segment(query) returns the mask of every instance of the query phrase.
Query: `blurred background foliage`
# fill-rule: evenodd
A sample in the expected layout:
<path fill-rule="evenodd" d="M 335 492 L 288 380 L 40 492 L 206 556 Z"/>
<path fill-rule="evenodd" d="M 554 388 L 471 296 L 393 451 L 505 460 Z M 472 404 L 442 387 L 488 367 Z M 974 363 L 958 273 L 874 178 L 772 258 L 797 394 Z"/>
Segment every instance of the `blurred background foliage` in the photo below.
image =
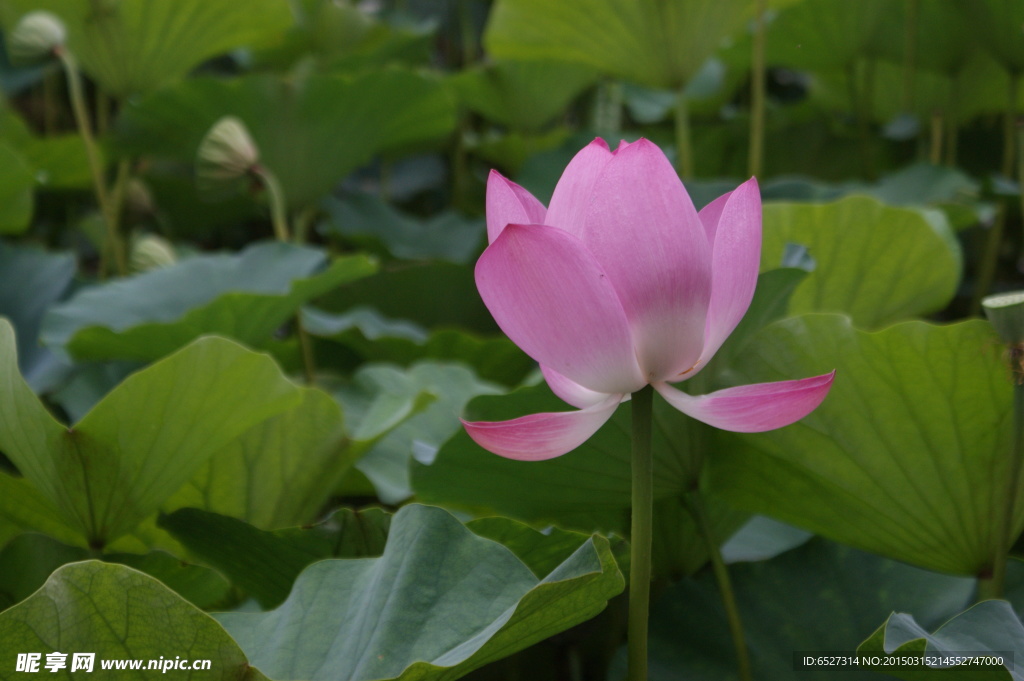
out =
<path fill-rule="evenodd" d="M 499 333 L 474 289 L 472 265 L 485 244 L 484 196 L 487 173 L 494 167 L 546 202 L 568 160 L 592 138 L 655 140 L 675 164 L 698 208 L 756 174 L 765 200 L 765 242 L 758 296 L 745 323 L 691 390 L 840 370 L 831 401 L 801 425 L 762 436 L 715 435 L 669 410 L 658 414 L 657 584 L 652 625 L 652 679 L 736 677 L 705 544 L 686 504 L 694 488 L 707 494 L 711 531 L 738 566 L 735 578 L 760 678 L 834 678 L 820 671 L 794 673 L 783 651 L 854 649 L 899 609 L 931 629 L 972 603 L 975 579 L 990 570 L 1006 490 L 1010 389 L 991 331 L 983 321 L 939 326 L 978 314 L 985 293 L 1019 288 L 1024 270 L 1024 1 L 1005 0 L 1 0 L 0 38 L 8 43 L 23 14 L 42 8 L 61 18 L 85 88 L 78 112 L 62 60 L 19 61 L 0 51 L 0 313 L 13 324 L 2 357 L 10 389 L 0 441 L 0 609 L 26 599 L 60 565 L 92 555 L 154 575 L 200 609 L 232 609 L 250 597 L 266 608 L 280 603 L 306 564 L 323 557 L 379 555 L 383 541 L 352 537 L 386 535 L 390 516 L 351 509 L 421 501 L 459 510 L 462 518 L 498 515 L 558 531 L 545 541 L 512 524 L 469 528 L 512 549 L 535 573 L 541 544 L 550 570 L 595 531 L 603 585 L 584 592 L 594 613 L 615 593 L 613 573 L 628 526 L 627 415 L 621 414 L 580 450 L 550 463 L 522 465 L 487 455 L 459 431 L 458 413 L 496 419 L 560 404 L 537 380 L 534 363 Z M 596 619 L 564 632 L 546 615 L 547 640 L 472 673 L 473 679 L 604 679 L 620 673 L 624 607 L 620 596 Z M 197 151 L 213 125 L 228 115 L 242 121 L 259 153 L 259 170 L 219 193 L 197 181 Z M 119 458 L 80 489 L 60 486 L 80 472 L 42 444 L 27 458 L 18 425 L 53 426 L 46 410 L 110 446 Z M 141 432 L 103 441 L 122 414 L 178 432 L 216 433 L 185 456 Z M 224 373 L 224 413 L 207 411 L 204 382 L 188 386 L 168 368 L 171 359 L 200 377 Z M 241 537 L 278 557 L 240 566 L 227 555 Z M 270 365 L 210 342 L 193 340 L 219 334 L 274 358 Z M 149 400 L 173 380 L 183 402 L 172 414 Z M 1020 607 L 1024 574 L 1013 568 L 1006 594 Z M 74 494 L 85 494 L 112 514 L 105 523 Z M 117 490 L 126 478 L 148 490 L 138 498 Z M 310 386 L 284 388 L 273 366 Z M 288 243 L 272 243 L 279 217 L 288 227 Z M 314 540 L 296 528 L 326 518 Z M 492 659 L 452 666 L 452 679 Z M 155 459 L 178 471 L 169 477 L 151 469 Z M 1018 498 L 1010 533 L 1024 520 Z"/>

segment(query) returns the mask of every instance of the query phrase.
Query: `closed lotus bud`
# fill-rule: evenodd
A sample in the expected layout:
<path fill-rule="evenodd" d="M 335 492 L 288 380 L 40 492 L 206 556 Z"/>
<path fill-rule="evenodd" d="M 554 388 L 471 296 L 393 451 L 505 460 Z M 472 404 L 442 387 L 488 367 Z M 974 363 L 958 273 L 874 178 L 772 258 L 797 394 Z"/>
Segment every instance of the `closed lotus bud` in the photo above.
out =
<path fill-rule="evenodd" d="M 9 50 L 12 60 L 16 62 L 30 62 L 44 59 L 52 55 L 54 50 L 64 45 L 66 38 L 66 30 L 63 23 L 57 16 L 45 11 L 35 11 L 24 16 L 19 22 L 9 37 Z"/>
<path fill-rule="evenodd" d="M 137 177 L 130 178 L 125 187 L 125 206 L 130 215 L 137 217 L 141 217 L 151 215 L 155 212 L 155 204 L 151 193 L 146 183 Z"/>
<path fill-rule="evenodd" d="M 199 146 L 197 162 L 197 179 L 201 190 L 207 191 L 223 189 L 226 185 L 233 186 L 251 172 L 259 161 L 259 151 L 243 122 L 235 117 L 228 116 L 221 119 L 211 128 Z"/>
<path fill-rule="evenodd" d="M 177 262 L 177 257 L 172 244 L 161 236 L 147 234 L 133 238 L 129 264 L 132 271 L 137 272 L 143 272 L 171 266 Z"/>

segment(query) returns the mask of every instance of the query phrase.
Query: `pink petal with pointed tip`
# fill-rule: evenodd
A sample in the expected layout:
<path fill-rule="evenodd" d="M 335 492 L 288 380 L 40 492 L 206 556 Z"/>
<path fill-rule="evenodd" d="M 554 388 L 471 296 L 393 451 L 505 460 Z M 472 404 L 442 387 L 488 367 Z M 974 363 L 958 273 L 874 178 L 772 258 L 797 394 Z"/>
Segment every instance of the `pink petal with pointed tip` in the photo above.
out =
<path fill-rule="evenodd" d="M 541 365 L 541 369 L 544 379 L 554 394 L 567 403 L 581 409 L 589 407 L 601 402 L 608 398 L 608 394 L 599 392 L 593 391 L 578 384 L 548 367 Z"/>
<path fill-rule="evenodd" d="M 591 390 L 608 394 L 633 392 L 645 384 L 638 367 L 626 315 L 608 277 L 594 257 L 578 239 L 558 228 L 541 225 L 513 225 L 508 225 L 480 257 L 475 269 L 477 286 L 483 300 L 498 324 L 510 339 L 535 360 Z"/>
<path fill-rule="evenodd" d="M 736 432 L 751 433 L 772 430 L 789 425 L 803 418 L 819 406 L 829 391 L 835 375 L 835 371 L 828 374 L 804 379 L 746 385 L 720 390 L 706 395 L 691 396 L 665 383 L 654 384 L 655 389 L 676 409 L 700 421 L 720 429 Z"/>
<path fill-rule="evenodd" d="M 582 445 L 612 416 L 622 396 L 611 396 L 600 403 L 578 411 L 533 414 L 502 422 L 461 422 L 470 437 L 482 447 L 494 453 L 507 458 L 525 461 L 539 461 L 563 455 Z"/>
<path fill-rule="evenodd" d="M 756 287 L 760 261 L 762 233 L 761 204 L 756 178 L 752 178 L 732 192 L 720 197 L 703 209 L 700 215 L 712 239 L 712 267 L 711 296 L 706 322 L 704 344 L 699 366 L 704 367 L 733 331 L 748 309 Z"/>
<path fill-rule="evenodd" d="M 698 215 L 705 229 L 709 245 L 713 247 L 715 236 L 722 212 L 733 192 L 728 192 L 713 200 L 699 211 Z"/>
<path fill-rule="evenodd" d="M 582 231 L 585 216 L 597 177 L 613 156 L 604 140 L 598 137 L 578 152 L 566 167 L 554 190 L 545 219 L 543 223 L 560 228 L 577 235 Z"/>
<path fill-rule="evenodd" d="M 508 224 L 544 224 L 546 209 L 532 194 L 522 187 L 504 177 L 493 169 L 488 178 L 486 193 L 486 217 L 488 240 L 491 244 Z"/>
<path fill-rule="evenodd" d="M 644 138 L 620 149 L 604 167 L 595 183 L 585 218 L 582 239 L 609 276 L 629 319 L 642 372 L 649 382 L 664 380 L 688 369 L 698 360 L 703 346 L 706 313 L 711 294 L 711 253 L 702 223 L 674 169 L 658 147 Z"/>

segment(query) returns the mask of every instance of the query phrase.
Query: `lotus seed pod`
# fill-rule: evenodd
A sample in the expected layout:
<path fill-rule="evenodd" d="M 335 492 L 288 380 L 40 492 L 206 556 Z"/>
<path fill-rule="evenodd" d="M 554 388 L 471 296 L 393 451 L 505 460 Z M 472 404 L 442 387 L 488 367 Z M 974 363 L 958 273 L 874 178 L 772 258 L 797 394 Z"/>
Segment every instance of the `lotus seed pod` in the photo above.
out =
<path fill-rule="evenodd" d="M 45 11 L 34 11 L 24 16 L 19 22 L 10 36 L 9 43 L 10 56 L 14 62 L 30 62 L 44 59 L 52 55 L 55 49 L 63 45 L 66 39 L 66 30 L 63 23 L 57 16 Z"/>
<path fill-rule="evenodd" d="M 235 117 L 228 116 L 220 119 L 209 131 L 199 146 L 197 164 L 197 178 L 201 189 L 215 189 L 227 183 L 232 183 L 246 176 L 256 165 L 259 159 L 258 149 L 243 122 Z"/>
<path fill-rule="evenodd" d="M 143 272 L 171 266 L 177 262 L 177 257 L 172 244 L 160 236 L 149 234 L 144 234 L 133 239 L 129 264 L 132 271 L 137 272 Z"/>
<path fill-rule="evenodd" d="M 1014 292 L 994 295 L 986 297 L 982 302 L 985 314 L 1002 340 L 1010 346 L 1018 347 L 1024 344 L 1024 291 Z"/>

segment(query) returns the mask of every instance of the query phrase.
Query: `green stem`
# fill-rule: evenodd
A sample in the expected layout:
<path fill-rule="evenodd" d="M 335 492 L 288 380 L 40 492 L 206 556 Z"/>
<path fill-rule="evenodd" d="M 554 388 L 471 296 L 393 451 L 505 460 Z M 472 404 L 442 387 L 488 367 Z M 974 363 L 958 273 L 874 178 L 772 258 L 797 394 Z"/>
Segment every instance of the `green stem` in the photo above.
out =
<path fill-rule="evenodd" d="M 1003 597 L 1010 551 L 1016 539 L 1017 507 L 1018 503 L 1021 471 L 1024 467 L 1024 387 L 1020 364 L 1021 358 L 1016 359 L 1017 366 L 1012 367 L 1015 378 L 1013 393 L 1013 423 L 1012 445 L 1005 505 L 1000 518 L 996 535 L 997 546 L 990 578 L 979 580 L 978 596 L 980 600 Z"/>
<path fill-rule="evenodd" d="M 686 498 L 687 505 L 708 551 L 726 615 L 737 658 L 738 673 L 741 681 L 752 681 L 752 670 L 743 627 L 730 577 L 720 551 L 719 544 L 710 525 L 702 498 L 699 491 L 693 490 Z"/>
<path fill-rule="evenodd" d="M 1012 177 L 1014 164 L 1016 140 L 1016 120 L 1017 114 L 1016 107 L 1018 95 L 1019 75 L 1015 72 L 1010 72 L 1009 77 L 1007 108 L 1004 116 L 1003 141 L 1004 141 L 1001 171 L 1005 177 Z"/>
<path fill-rule="evenodd" d="M 119 246 L 117 231 L 117 219 L 105 185 L 104 171 L 97 144 L 92 132 L 91 123 L 87 107 L 80 73 L 75 59 L 67 49 L 59 49 L 55 51 L 63 65 L 67 79 L 70 99 L 77 126 L 85 148 L 87 160 L 92 178 L 97 201 L 106 224 L 108 241 L 111 245 L 118 274 L 122 276 L 126 274 L 127 267 L 123 251 Z M 104 266 L 101 262 L 101 276 L 104 272 Z"/>
<path fill-rule="evenodd" d="M 919 0 L 906 0 L 907 14 L 904 26 L 904 50 L 902 108 L 906 113 L 912 111 L 914 103 L 914 91 L 916 68 Z"/>
<path fill-rule="evenodd" d="M 631 549 L 628 633 L 628 681 L 647 681 L 647 642 L 651 571 L 651 557 L 653 510 L 653 458 L 651 445 L 653 388 L 649 385 L 632 394 L 632 492 Z"/>
<path fill-rule="evenodd" d="M 259 178 L 267 192 L 270 206 L 272 223 L 276 239 L 282 243 L 288 243 L 290 239 L 290 232 L 287 220 L 288 211 L 285 193 L 276 177 L 267 167 L 258 166 L 253 170 Z M 304 377 L 307 385 L 315 385 L 316 366 L 312 342 L 304 326 L 301 311 L 296 311 L 294 321 L 302 356 Z"/>
<path fill-rule="evenodd" d="M 933 165 L 939 165 L 942 159 L 943 131 L 943 116 L 941 111 L 937 109 L 932 112 L 930 127 L 929 162 Z"/>
<path fill-rule="evenodd" d="M 766 74 L 765 53 L 765 28 L 766 0 L 757 0 L 752 52 L 750 141 L 748 161 L 748 175 L 758 176 L 762 173 L 764 148 Z"/>
<path fill-rule="evenodd" d="M 58 105 L 57 96 L 59 72 L 48 68 L 43 78 L 43 126 L 44 134 L 47 138 L 56 134 L 58 118 Z"/>
<path fill-rule="evenodd" d="M 592 124 L 594 129 L 600 136 L 614 140 L 621 135 L 622 124 L 622 114 L 623 96 L 622 83 L 615 81 L 606 80 L 599 85 L 596 91 L 593 109 L 593 119 Z"/>
<path fill-rule="evenodd" d="M 290 238 L 287 220 L 287 205 L 285 195 L 275 175 L 268 169 L 259 165 L 254 171 L 267 191 L 270 207 L 272 224 L 276 239 L 283 243 L 288 243 Z"/>
<path fill-rule="evenodd" d="M 970 307 L 970 315 L 976 316 L 981 314 L 981 301 L 987 294 L 995 277 L 1003 235 L 1007 209 L 1006 204 L 1000 203 L 997 209 L 992 226 L 990 227 L 988 237 L 981 260 Z"/>
<path fill-rule="evenodd" d="M 317 209 L 313 206 L 306 206 L 298 215 L 295 220 L 295 228 L 294 241 L 298 244 L 304 244 L 308 239 L 310 230 L 317 215 Z"/>
<path fill-rule="evenodd" d="M 862 165 L 862 170 L 866 178 L 873 179 L 874 173 L 873 162 L 871 152 L 871 137 L 866 103 L 863 90 L 858 81 L 858 69 L 855 61 L 847 65 L 846 72 L 851 109 L 853 110 L 855 119 Z"/>
<path fill-rule="evenodd" d="M 694 172 L 691 139 L 691 132 L 687 100 L 684 92 L 681 88 L 677 98 L 674 117 L 677 157 L 677 172 L 683 180 L 693 178 Z"/>

